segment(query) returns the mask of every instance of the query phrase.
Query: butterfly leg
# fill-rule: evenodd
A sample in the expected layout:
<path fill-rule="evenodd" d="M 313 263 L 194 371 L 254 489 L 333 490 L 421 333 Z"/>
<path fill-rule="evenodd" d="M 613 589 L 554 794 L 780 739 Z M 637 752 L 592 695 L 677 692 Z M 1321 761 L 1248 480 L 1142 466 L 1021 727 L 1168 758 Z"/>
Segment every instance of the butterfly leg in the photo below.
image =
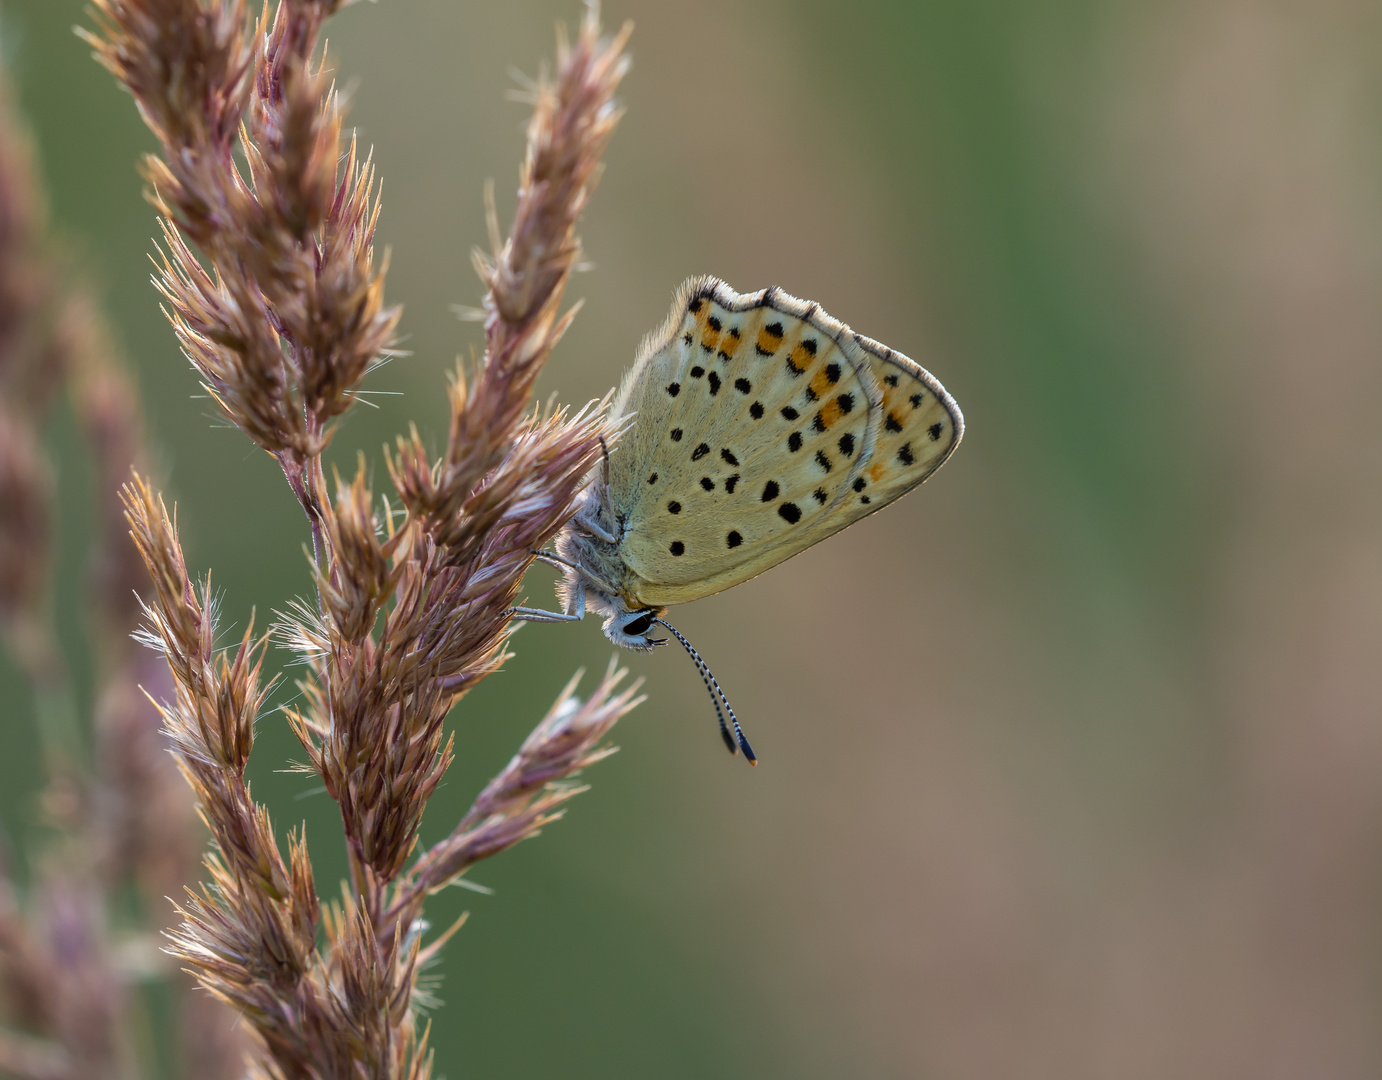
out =
<path fill-rule="evenodd" d="M 599 539 L 610 544 L 618 544 L 618 538 L 600 525 L 598 521 L 583 518 L 578 520 L 581 527 Z"/>
<path fill-rule="evenodd" d="M 583 614 L 553 612 L 521 606 L 514 606 L 508 610 L 507 614 L 512 617 L 519 617 L 522 621 L 537 622 L 573 622 L 583 620 Z"/>
<path fill-rule="evenodd" d="M 579 527 L 591 535 L 609 544 L 618 544 L 620 538 L 601 524 L 598 513 L 589 501 L 582 508 L 572 520 Z M 610 461 L 608 448 L 604 437 L 600 435 L 599 440 L 602 448 L 603 460 L 600 496 L 601 505 L 612 527 L 617 528 L 618 520 L 615 513 L 610 492 Z"/>
<path fill-rule="evenodd" d="M 575 586 L 575 611 L 570 613 L 562 612 L 553 612 L 520 606 L 511 607 L 508 612 L 509 616 L 518 616 L 528 621 L 539 622 L 573 622 L 580 621 L 584 618 L 586 607 L 584 581 L 578 581 Z"/>
<path fill-rule="evenodd" d="M 616 595 L 618 591 L 615 587 L 589 573 L 586 569 L 553 553 L 539 550 L 532 550 L 531 553 L 539 560 L 552 566 L 560 568 L 568 568 L 577 572 L 582 583 L 587 581 L 598 589 L 611 595 Z"/>

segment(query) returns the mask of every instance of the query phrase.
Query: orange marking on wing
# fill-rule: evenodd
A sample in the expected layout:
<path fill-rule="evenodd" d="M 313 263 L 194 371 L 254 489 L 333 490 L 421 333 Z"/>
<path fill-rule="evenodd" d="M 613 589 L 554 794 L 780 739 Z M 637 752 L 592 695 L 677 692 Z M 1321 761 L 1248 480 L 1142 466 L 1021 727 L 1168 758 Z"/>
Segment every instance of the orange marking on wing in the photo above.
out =
<path fill-rule="evenodd" d="M 875 483 L 879 482 L 883 477 L 886 471 L 886 463 L 879 461 L 870 466 L 868 472 L 871 480 Z"/>
<path fill-rule="evenodd" d="M 832 384 L 826 371 L 823 367 L 814 374 L 810 383 L 811 390 L 816 394 L 817 398 L 825 396 Z M 809 359 L 804 350 L 799 345 L 793 353 L 794 362 L 801 367 L 805 367 Z"/>
<path fill-rule="evenodd" d="M 774 335 L 765 327 L 759 330 L 756 343 L 759 350 L 770 354 L 776 352 L 782 341 L 782 335 Z M 800 368 L 804 371 L 804 365 Z"/>
<path fill-rule="evenodd" d="M 821 408 L 820 413 L 821 422 L 827 430 L 842 417 L 843 413 L 837 399 L 832 398 Z"/>
<path fill-rule="evenodd" d="M 726 332 L 722 337 L 720 342 L 719 351 L 723 352 L 728 359 L 733 359 L 741 343 L 742 339 L 737 333 L 733 334 Z"/>
<path fill-rule="evenodd" d="M 702 334 L 701 341 L 702 346 L 713 351 L 717 346 L 720 336 L 719 332 L 707 327 Z"/>

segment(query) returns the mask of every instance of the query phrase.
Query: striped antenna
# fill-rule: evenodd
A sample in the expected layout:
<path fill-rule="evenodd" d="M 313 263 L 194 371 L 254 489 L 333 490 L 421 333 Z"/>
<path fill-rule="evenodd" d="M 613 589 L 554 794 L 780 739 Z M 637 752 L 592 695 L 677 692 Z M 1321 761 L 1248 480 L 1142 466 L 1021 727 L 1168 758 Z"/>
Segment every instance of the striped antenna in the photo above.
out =
<path fill-rule="evenodd" d="M 683 646 L 695 664 L 712 699 L 716 711 L 722 737 L 731 754 L 736 754 L 736 741 L 750 765 L 757 765 L 757 757 L 745 736 L 728 700 L 703 658 L 684 636 L 674 627 L 663 619 L 657 617 L 654 622 L 661 625 L 671 632 Z M 735 736 L 730 735 L 725 719 L 727 711 Z"/>

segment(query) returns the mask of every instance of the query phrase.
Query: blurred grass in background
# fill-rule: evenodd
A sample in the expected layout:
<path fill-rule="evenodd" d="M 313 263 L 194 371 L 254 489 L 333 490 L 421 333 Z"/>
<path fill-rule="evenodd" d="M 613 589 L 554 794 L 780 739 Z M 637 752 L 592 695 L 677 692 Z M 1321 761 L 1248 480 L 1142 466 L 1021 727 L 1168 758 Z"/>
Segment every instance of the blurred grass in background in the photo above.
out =
<path fill-rule="evenodd" d="M 473 917 L 446 954 L 434 1038 L 441 1072 L 456 1077 L 1360 1077 L 1382 1073 L 1382 397 L 1381 4 L 1219 0 L 662 3 L 610 2 L 605 22 L 636 21 L 627 114 L 583 234 L 596 269 L 573 288 L 588 301 L 540 387 L 578 404 L 612 386 L 684 276 L 716 272 L 742 291 L 776 283 L 921 361 L 957 396 L 970 429 L 959 455 L 921 492 L 766 576 L 676 615 L 731 695 L 765 764 L 752 773 L 725 755 L 694 669 L 678 654 L 630 660 L 652 691 L 567 819 L 478 874 L 497 894 L 440 896 L 428 912 L 439 926 L 467 907 Z M 445 371 L 481 337 L 447 310 L 480 297 L 467 252 L 484 239 L 481 186 L 492 175 L 507 218 L 526 111 L 504 95 L 551 50 L 553 22 L 577 20 L 576 4 L 380 0 L 335 20 L 331 57 L 385 180 L 381 233 L 411 355 L 371 378 L 379 410 L 356 410 L 332 452 L 344 464 L 416 421 L 441 439 Z M 77 262 L 104 293 L 136 369 L 192 562 L 224 590 L 227 623 L 266 614 L 309 590 L 302 515 L 268 458 L 214 426 L 148 285 L 152 216 L 134 169 L 149 140 L 131 104 L 69 31 L 84 18 L 79 0 L 5 0 L 4 54 L 38 141 L 55 217 Z M 531 727 L 575 666 L 603 667 L 609 647 L 594 624 L 524 629 L 515 660 L 455 711 L 461 758 L 430 810 L 424 841 L 442 834 Z M 275 714 L 261 721 L 254 785 L 283 830 L 305 817 L 323 891 L 344 875 L 334 806 L 305 778 L 276 771 L 301 752 Z M 6 724 L 0 811 L 22 850 L 39 768 L 17 677 L 0 665 Z M 77 611 L 89 492 L 76 441 L 62 422 L 51 432 L 63 485 L 61 612 Z M 82 627 L 70 615 L 62 630 L 82 675 Z M 531 599 L 548 604 L 550 574 L 531 575 Z"/>

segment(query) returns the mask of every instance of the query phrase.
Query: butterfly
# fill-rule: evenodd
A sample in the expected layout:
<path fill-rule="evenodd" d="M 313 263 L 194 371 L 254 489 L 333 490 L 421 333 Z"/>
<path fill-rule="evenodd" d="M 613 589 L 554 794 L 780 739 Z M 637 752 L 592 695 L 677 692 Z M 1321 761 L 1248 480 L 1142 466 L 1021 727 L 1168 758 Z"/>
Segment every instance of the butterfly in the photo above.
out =
<path fill-rule="evenodd" d="M 588 607 L 605 616 L 604 634 L 626 649 L 648 650 L 667 641 L 653 636 L 655 625 L 669 629 L 687 650 L 712 696 L 726 745 L 757 760 L 709 667 L 686 639 L 662 618 L 667 607 L 714 594 L 754 577 L 892 502 L 926 480 L 955 450 L 964 432 L 961 410 L 939 382 L 915 362 L 776 287 L 742 295 L 717 278 L 692 277 L 678 289 L 667 322 L 646 338 L 609 409 L 612 421 L 629 426 L 582 493 L 577 511 L 555 540 L 556 553 L 534 553 L 564 571 L 557 589 L 563 613 L 515 607 L 514 614 L 536 621 L 579 621 Z M 730 737 L 721 702 L 736 733 Z"/>

